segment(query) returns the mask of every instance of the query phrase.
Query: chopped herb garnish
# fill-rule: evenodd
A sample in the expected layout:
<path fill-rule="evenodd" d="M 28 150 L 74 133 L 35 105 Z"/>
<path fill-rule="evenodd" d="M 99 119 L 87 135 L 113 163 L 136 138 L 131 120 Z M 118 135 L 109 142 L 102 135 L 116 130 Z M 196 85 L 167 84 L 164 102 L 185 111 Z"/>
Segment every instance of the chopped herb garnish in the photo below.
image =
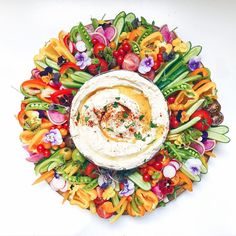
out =
<path fill-rule="evenodd" d="M 118 103 L 116 102 L 114 102 L 113 107 L 116 108 L 118 107 Z"/>
<path fill-rule="evenodd" d="M 107 111 L 107 106 L 106 104 L 103 108 L 106 113 Z"/>
<path fill-rule="evenodd" d="M 120 100 L 120 97 L 115 97 L 116 100 Z"/>
<path fill-rule="evenodd" d="M 153 140 L 149 143 L 147 144 L 149 145 L 155 142 L 157 140 L 155 139 Z"/>
<path fill-rule="evenodd" d="M 80 117 L 80 113 L 78 111 L 78 114 L 76 120 L 79 121 Z"/>
<path fill-rule="evenodd" d="M 109 131 L 113 132 L 115 131 L 111 128 L 105 128 Z"/>
<path fill-rule="evenodd" d="M 124 112 L 123 115 L 124 118 L 127 118 L 129 116 L 128 113 Z"/>
<path fill-rule="evenodd" d="M 88 105 L 84 105 L 85 109 L 88 109 L 90 107 Z"/>
<path fill-rule="evenodd" d="M 124 122 L 124 119 L 119 120 L 122 122 Z"/>
<path fill-rule="evenodd" d="M 140 122 L 144 117 L 144 115 L 140 115 L 139 118 Z"/>
<path fill-rule="evenodd" d="M 151 128 L 156 128 L 157 126 L 157 124 L 154 124 L 151 120 L 150 125 Z"/>
<path fill-rule="evenodd" d="M 88 122 L 89 118 L 90 120 L 90 115 L 89 117 L 85 117 L 85 122 Z"/>
<path fill-rule="evenodd" d="M 133 122 L 128 125 L 124 127 L 127 128 L 128 128 L 135 125 L 135 122 Z"/>
<path fill-rule="evenodd" d="M 139 131 L 138 133 L 134 133 L 134 137 L 138 140 L 142 140 L 142 135 Z"/>

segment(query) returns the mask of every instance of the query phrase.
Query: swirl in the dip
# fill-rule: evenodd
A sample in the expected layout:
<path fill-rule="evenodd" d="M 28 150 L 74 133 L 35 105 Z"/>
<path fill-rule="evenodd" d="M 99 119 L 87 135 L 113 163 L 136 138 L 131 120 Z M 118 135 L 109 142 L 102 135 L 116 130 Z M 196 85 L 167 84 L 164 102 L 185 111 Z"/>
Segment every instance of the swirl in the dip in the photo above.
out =
<path fill-rule="evenodd" d="M 93 78 L 85 84 L 76 95 L 72 103 L 71 114 L 70 131 L 76 146 L 82 153 L 96 164 L 104 167 L 116 169 L 128 169 L 136 167 L 149 159 L 160 149 L 161 145 L 164 141 L 168 131 L 168 121 L 169 121 L 166 102 L 158 88 L 151 82 L 133 72 L 125 71 L 114 71 Z"/>

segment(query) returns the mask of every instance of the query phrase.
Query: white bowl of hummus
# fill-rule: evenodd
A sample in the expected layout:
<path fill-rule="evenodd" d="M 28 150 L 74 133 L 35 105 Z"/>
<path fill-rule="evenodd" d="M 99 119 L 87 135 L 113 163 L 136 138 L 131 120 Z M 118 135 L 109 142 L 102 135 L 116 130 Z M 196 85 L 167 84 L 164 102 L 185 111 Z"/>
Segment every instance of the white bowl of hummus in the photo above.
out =
<path fill-rule="evenodd" d="M 74 97 L 71 108 L 70 125 L 70 133 L 77 148 L 84 156 L 97 165 L 106 168 L 117 170 L 125 170 L 135 168 L 150 160 L 160 149 L 165 140 L 169 130 L 169 122 L 168 107 L 165 99 L 161 92 L 155 84 L 134 72 L 123 70 L 114 70 L 94 77 L 85 83 Z"/>

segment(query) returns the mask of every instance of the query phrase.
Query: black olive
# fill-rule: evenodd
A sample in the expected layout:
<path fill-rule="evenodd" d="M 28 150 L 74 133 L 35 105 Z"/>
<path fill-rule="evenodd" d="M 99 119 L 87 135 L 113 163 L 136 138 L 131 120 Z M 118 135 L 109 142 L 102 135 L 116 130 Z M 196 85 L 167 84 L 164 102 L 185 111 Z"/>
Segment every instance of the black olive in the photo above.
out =
<path fill-rule="evenodd" d="M 206 110 L 212 114 L 220 112 L 221 108 L 221 107 L 220 103 L 216 100 L 214 100 L 213 103 L 210 104 L 205 107 Z"/>
<path fill-rule="evenodd" d="M 213 114 L 212 117 L 212 126 L 217 126 L 221 124 L 223 122 L 224 118 L 223 114 L 220 112 Z"/>

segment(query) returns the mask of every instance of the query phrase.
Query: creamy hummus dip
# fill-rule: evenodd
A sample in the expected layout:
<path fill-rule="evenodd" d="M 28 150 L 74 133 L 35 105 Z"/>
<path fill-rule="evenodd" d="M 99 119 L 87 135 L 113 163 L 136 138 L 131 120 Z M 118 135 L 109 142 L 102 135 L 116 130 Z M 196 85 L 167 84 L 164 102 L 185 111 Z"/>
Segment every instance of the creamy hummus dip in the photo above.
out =
<path fill-rule="evenodd" d="M 111 169 L 119 170 L 132 169 L 144 163 L 153 157 L 159 150 L 167 135 L 169 127 L 169 120 L 167 104 L 160 90 L 153 83 L 134 72 L 123 70 L 113 71 L 94 77 L 85 83 L 74 97 L 71 108 L 70 127 L 70 132 L 74 142 L 79 151 L 86 157 L 99 166 Z"/>

